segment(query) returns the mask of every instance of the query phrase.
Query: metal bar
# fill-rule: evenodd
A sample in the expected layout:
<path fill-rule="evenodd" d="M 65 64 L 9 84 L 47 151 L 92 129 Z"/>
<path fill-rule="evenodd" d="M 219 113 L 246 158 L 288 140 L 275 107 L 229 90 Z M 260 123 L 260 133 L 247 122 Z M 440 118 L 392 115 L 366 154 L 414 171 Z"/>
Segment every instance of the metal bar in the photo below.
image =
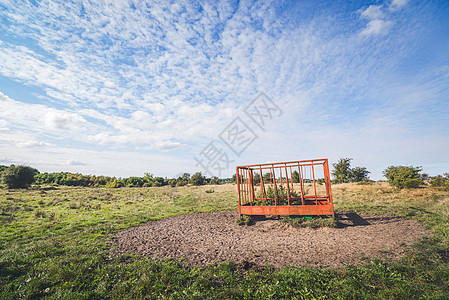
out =
<path fill-rule="evenodd" d="M 290 170 L 290 172 L 291 186 L 292 190 L 294 190 L 294 185 L 292 173 L 292 166 L 289 166 Z"/>
<path fill-rule="evenodd" d="M 335 215 L 333 207 L 333 199 L 331 189 L 331 183 L 329 170 L 329 166 L 328 159 L 325 159 L 325 163 L 323 164 L 326 166 L 326 170 L 325 177 L 326 175 L 328 180 L 329 196 L 329 201 L 332 208 L 332 217 L 335 218 Z"/>
<path fill-rule="evenodd" d="M 253 177 L 253 173 L 252 169 L 248 169 L 249 180 L 248 182 L 250 201 L 251 205 L 253 205 L 254 196 L 254 192 Z"/>
<path fill-rule="evenodd" d="M 305 205 L 304 200 L 304 189 L 302 177 L 302 171 L 301 173 L 302 166 L 299 165 L 299 163 L 298 163 L 298 167 L 299 177 L 301 193 L 301 199 L 302 205 Z"/>
<path fill-rule="evenodd" d="M 261 186 L 262 200 L 262 205 L 265 205 L 265 203 L 263 198 L 267 197 L 266 196 L 264 184 L 263 182 L 263 178 L 262 171 L 261 167 L 259 168 L 260 172 L 260 182 Z"/>
<path fill-rule="evenodd" d="M 286 182 L 287 189 L 288 205 L 290 205 L 290 191 L 288 177 L 287 166 L 285 166 Z"/>
<path fill-rule="evenodd" d="M 239 213 L 239 217 L 241 217 L 241 196 L 240 191 L 239 174 L 239 167 L 236 167 L 237 186 L 238 196 L 238 203 Z"/>
<path fill-rule="evenodd" d="M 278 197 L 277 196 L 277 189 L 276 180 L 274 166 L 272 170 L 273 171 L 272 174 L 273 177 L 274 191 L 275 204 L 276 206 L 278 201 L 277 200 Z"/>
<path fill-rule="evenodd" d="M 315 199 L 317 195 L 316 186 L 315 178 L 314 167 L 313 162 L 311 168 L 312 169 L 313 183 L 314 189 Z M 318 204 L 317 201 L 317 199 L 314 200 L 316 200 L 316 204 Z"/>

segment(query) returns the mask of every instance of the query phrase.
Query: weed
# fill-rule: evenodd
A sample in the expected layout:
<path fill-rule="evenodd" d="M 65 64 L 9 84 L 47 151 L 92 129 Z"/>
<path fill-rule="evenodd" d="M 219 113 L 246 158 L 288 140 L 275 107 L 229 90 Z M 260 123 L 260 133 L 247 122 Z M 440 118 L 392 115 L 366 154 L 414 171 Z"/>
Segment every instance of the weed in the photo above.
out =
<path fill-rule="evenodd" d="M 335 218 L 329 217 L 324 217 L 316 216 L 310 219 L 307 219 L 300 216 L 299 216 L 294 217 L 292 216 L 290 217 L 283 218 L 283 221 L 287 223 L 293 227 L 300 228 L 320 228 L 324 227 L 335 228 L 337 227 L 337 221 Z"/>
<path fill-rule="evenodd" d="M 242 215 L 241 217 L 237 219 L 235 223 L 241 226 L 242 225 L 246 225 L 248 226 L 253 224 L 253 220 L 252 220 L 251 216 L 247 215 Z"/>

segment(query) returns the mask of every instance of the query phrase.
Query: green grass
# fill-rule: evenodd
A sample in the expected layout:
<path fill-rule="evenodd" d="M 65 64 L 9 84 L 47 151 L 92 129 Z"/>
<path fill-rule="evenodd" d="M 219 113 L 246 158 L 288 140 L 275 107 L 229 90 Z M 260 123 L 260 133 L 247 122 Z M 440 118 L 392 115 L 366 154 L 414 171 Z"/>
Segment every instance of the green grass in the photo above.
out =
<path fill-rule="evenodd" d="M 397 216 L 416 219 L 435 232 L 433 236 L 420 242 L 402 260 L 389 262 L 365 259 L 361 267 L 349 266 L 338 270 L 310 268 L 286 268 L 277 270 L 269 266 L 248 270 L 231 262 L 215 264 L 202 268 L 187 267 L 173 261 L 158 262 L 150 259 L 127 255 L 116 257 L 110 257 L 108 241 L 118 231 L 141 223 L 179 214 L 236 209 L 235 185 L 214 186 L 214 193 L 206 193 L 207 187 L 178 187 L 105 189 L 101 188 L 63 188 L 43 190 L 0 190 L 0 299 L 7 299 L 196 299 L 314 299 L 449 299 L 449 192 L 427 189 L 397 191 L 384 184 L 360 185 L 342 185 L 332 186 L 336 211 L 342 211 Z"/>

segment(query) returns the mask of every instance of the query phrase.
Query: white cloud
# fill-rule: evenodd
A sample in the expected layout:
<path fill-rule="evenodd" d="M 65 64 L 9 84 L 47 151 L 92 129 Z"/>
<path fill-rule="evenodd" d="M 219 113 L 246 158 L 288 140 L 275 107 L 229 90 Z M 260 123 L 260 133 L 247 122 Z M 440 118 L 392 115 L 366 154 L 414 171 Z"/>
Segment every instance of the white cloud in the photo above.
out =
<path fill-rule="evenodd" d="M 368 8 L 362 11 L 361 16 L 372 20 L 375 19 L 381 19 L 385 17 L 385 15 L 382 10 L 382 6 L 380 5 L 370 5 Z"/>
<path fill-rule="evenodd" d="M 51 129 L 64 130 L 74 130 L 78 129 L 81 124 L 86 123 L 86 121 L 83 117 L 79 115 L 74 113 L 68 113 L 51 111 L 45 115 L 44 120 L 46 126 Z"/>
<path fill-rule="evenodd" d="M 405 6 L 409 1 L 410 0 L 392 0 L 391 5 L 390 3 L 389 9 L 394 10 L 398 10 Z"/>
<path fill-rule="evenodd" d="M 10 129 L 7 127 L 8 123 L 6 120 L 0 120 L 0 131 L 6 131 Z M 0 96 L 1 98 L 1 93 Z"/>
<path fill-rule="evenodd" d="M 393 22 L 388 20 L 379 20 L 375 19 L 377 20 L 372 20 L 368 22 L 367 27 L 362 30 L 361 35 L 367 36 L 374 35 L 386 35 L 389 31 L 393 24 Z"/>
<path fill-rule="evenodd" d="M 50 146 L 50 144 L 45 142 L 33 141 L 17 141 L 16 144 L 18 147 L 29 148 L 37 148 L 41 147 Z"/>
<path fill-rule="evenodd" d="M 69 159 L 66 163 L 67 165 L 78 166 L 86 166 L 87 164 L 85 162 L 77 160 L 71 159 Z"/>

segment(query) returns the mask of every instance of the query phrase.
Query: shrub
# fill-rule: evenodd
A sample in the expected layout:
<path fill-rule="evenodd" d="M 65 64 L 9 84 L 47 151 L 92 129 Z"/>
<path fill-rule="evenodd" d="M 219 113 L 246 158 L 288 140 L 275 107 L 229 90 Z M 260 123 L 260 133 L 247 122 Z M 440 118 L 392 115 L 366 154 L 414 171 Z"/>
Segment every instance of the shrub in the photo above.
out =
<path fill-rule="evenodd" d="M 351 182 L 360 182 L 368 180 L 368 175 L 370 172 L 364 167 L 355 167 L 350 170 L 350 178 Z"/>
<path fill-rule="evenodd" d="M 220 183 L 219 178 L 215 176 L 214 176 L 210 178 L 209 184 L 214 185 L 219 185 Z"/>
<path fill-rule="evenodd" d="M 430 178 L 430 185 L 433 187 L 441 187 L 448 188 L 449 190 L 449 176 L 446 175 L 447 173 L 444 174 L 447 176 L 444 176 L 438 175 Z"/>
<path fill-rule="evenodd" d="M 39 173 L 37 170 L 28 166 L 20 165 L 16 166 L 12 165 L 3 171 L 2 176 L 2 181 L 8 189 L 15 188 L 26 188 L 30 186 L 35 180 L 35 174 Z"/>
<path fill-rule="evenodd" d="M 247 215 L 243 215 L 238 219 L 236 220 L 236 224 L 241 225 L 239 226 L 243 225 L 247 225 L 248 226 L 253 224 L 251 216 Z"/>
<path fill-rule="evenodd" d="M 383 172 L 384 176 L 389 180 L 390 185 L 396 187 L 400 189 L 405 188 L 417 188 L 423 184 L 423 180 L 421 179 L 419 174 L 422 169 L 421 167 L 405 166 L 390 166 Z"/>
<path fill-rule="evenodd" d="M 202 174 L 201 172 L 196 172 L 198 173 L 193 174 L 191 178 L 190 179 L 190 184 L 197 186 L 206 184 L 205 183 L 205 178 Z"/>

